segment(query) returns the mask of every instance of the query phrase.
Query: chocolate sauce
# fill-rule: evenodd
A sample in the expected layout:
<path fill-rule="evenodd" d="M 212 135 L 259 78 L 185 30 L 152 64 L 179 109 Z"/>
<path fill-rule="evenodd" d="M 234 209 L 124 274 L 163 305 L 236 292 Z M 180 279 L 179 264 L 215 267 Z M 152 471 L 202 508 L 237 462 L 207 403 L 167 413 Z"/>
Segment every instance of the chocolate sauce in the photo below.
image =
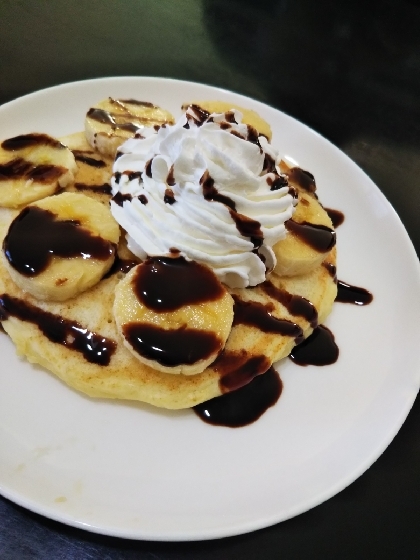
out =
<path fill-rule="evenodd" d="M 299 295 L 291 294 L 285 290 L 276 287 L 271 281 L 267 280 L 260 285 L 260 286 L 268 296 L 280 302 L 287 310 L 292 315 L 296 315 L 302 317 L 307 320 L 312 328 L 315 328 L 318 324 L 318 313 L 314 305 L 307 299 Z"/>
<path fill-rule="evenodd" d="M 0 164 L 0 181 L 7 181 L 11 179 L 15 179 L 32 180 L 44 184 L 51 183 L 58 180 L 63 174 L 67 172 L 66 168 L 49 164 L 35 165 L 32 163 L 21 158 L 17 158 L 4 164 Z"/>
<path fill-rule="evenodd" d="M 173 190 L 169 188 L 167 188 L 166 190 L 165 188 L 164 198 L 164 202 L 171 205 L 175 203 L 176 201 Z"/>
<path fill-rule="evenodd" d="M 140 202 L 145 205 L 148 203 L 148 199 L 147 198 L 144 194 L 139 194 L 141 195 L 137 195 L 139 196 L 137 197 Z"/>
<path fill-rule="evenodd" d="M 110 125 L 114 128 L 116 125 L 115 119 L 111 113 L 105 110 L 98 108 L 90 108 L 87 113 L 87 117 L 88 117 L 101 123 Z"/>
<path fill-rule="evenodd" d="M 219 299 L 225 294 L 225 290 L 211 270 L 195 261 L 188 261 L 181 257 L 153 257 L 146 260 L 139 268 L 133 280 L 133 288 L 138 299 L 148 308 L 158 312 L 175 310 L 187 305 L 197 304 Z"/>
<path fill-rule="evenodd" d="M 209 358 L 213 354 L 219 352 L 222 348 L 222 341 L 214 332 L 193 329 L 186 326 L 176 329 L 164 329 L 155 325 L 135 322 L 124 324 L 122 329 L 125 338 L 132 345 L 136 352 L 147 359 L 154 360 L 163 366 L 172 367 L 184 364 L 191 365 L 201 360 Z"/>
<path fill-rule="evenodd" d="M 132 133 L 136 133 L 141 125 L 130 122 L 117 122 L 115 118 L 128 118 L 133 117 L 137 120 L 148 120 L 146 119 L 142 119 L 128 112 L 126 115 L 119 115 L 111 113 L 108 111 L 98 108 L 90 108 L 87 113 L 87 117 L 100 123 L 109 125 L 114 130 L 116 129 L 125 130 Z"/>
<path fill-rule="evenodd" d="M 77 161 L 81 162 L 91 167 L 100 168 L 106 167 L 106 165 L 107 165 L 105 161 L 88 156 L 85 151 L 77 150 L 72 150 L 73 153 L 76 160 Z M 91 152 L 87 152 L 88 153 L 93 153 Z"/>
<path fill-rule="evenodd" d="M 335 231 L 328 227 L 323 225 L 304 222 L 300 223 L 296 222 L 292 219 L 290 219 L 285 222 L 286 229 L 298 237 L 304 242 L 315 250 L 322 253 L 330 251 L 336 245 L 336 236 Z"/>
<path fill-rule="evenodd" d="M 117 100 L 111 99 L 111 102 L 117 103 L 119 102 L 123 104 L 125 103 L 133 105 L 143 106 L 151 108 L 154 108 L 155 106 L 153 103 L 145 101 L 140 101 L 135 99 L 129 98 L 131 99 L 119 99 Z"/>
<path fill-rule="evenodd" d="M 167 178 L 166 183 L 167 181 L 168 186 L 174 186 L 176 182 L 175 180 L 174 173 L 174 165 L 171 165 Z"/>
<path fill-rule="evenodd" d="M 140 181 L 142 180 L 142 172 L 138 171 L 125 171 L 124 174 L 125 176 L 126 174 L 130 182 L 131 181 L 137 179 Z"/>
<path fill-rule="evenodd" d="M 124 130 L 131 133 L 136 134 L 139 129 L 141 125 L 129 122 L 124 122 L 126 123 L 116 123 L 115 128 L 119 129 L 120 130 Z M 141 119 L 142 121 L 146 119 Z"/>
<path fill-rule="evenodd" d="M 303 366 L 310 365 L 321 366 L 330 365 L 336 362 L 339 354 L 339 350 L 335 342 L 334 336 L 328 328 L 320 324 L 311 335 L 293 349 L 289 356 L 292 361 L 297 364 Z"/>
<path fill-rule="evenodd" d="M 221 195 L 218 191 L 214 185 L 214 180 L 209 173 L 207 169 L 202 176 L 200 180 L 200 184 L 202 185 L 203 193 L 205 200 L 219 202 L 225 204 L 229 208 L 234 211 L 236 210 L 236 205 L 232 199 L 225 195 Z"/>
<path fill-rule="evenodd" d="M 250 142 L 259 146 L 261 153 L 262 149 L 259 142 L 259 136 L 260 136 L 257 130 L 251 125 L 247 124 L 247 135 L 246 140 Z"/>
<path fill-rule="evenodd" d="M 267 357 L 263 355 L 255 356 L 250 356 L 244 351 L 223 351 L 212 365 L 212 368 L 220 375 L 219 384 L 222 393 L 234 391 L 248 384 L 257 376 L 267 371 L 271 364 Z"/>
<path fill-rule="evenodd" d="M 338 280 L 337 285 L 338 292 L 335 301 L 343 303 L 349 303 L 361 306 L 367 305 L 371 303 L 373 299 L 373 295 L 367 290 L 361 287 L 353 286 Z"/>
<path fill-rule="evenodd" d="M 310 172 L 303 169 L 299 167 L 294 167 L 287 170 L 286 173 L 290 182 L 308 192 L 312 193 L 316 191 L 316 185 L 314 176 Z"/>
<path fill-rule="evenodd" d="M 276 174 L 274 178 L 269 177 L 268 176 L 266 180 L 268 185 L 270 186 L 270 190 L 273 191 L 278 190 L 285 187 L 288 187 L 288 182 L 287 180 L 284 176 Z"/>
<path fill-rule="evenodd" d="M 132 199 L 133 198 L 131 194 L 127 193 L 128 194 L 122 194 L 122 193 L 118 191 L 113 197 L 112 200 L 114 202 L 118 205 L 122 207 L 125 200 L 126 201 L 131 201 Z"/>
<path fill-rule="evenodd" d="M 188 115 L 187 113 L 187 119 L 192 119 L 198 127 L 199 126 L 200 126 L 206 122 L 210 115 L 210 113 L 204 109 L 195 104 L 192 104 L 187 107 L 190 111 Z"/>
<path fill-rule="evenodd" d="M 230 214 L 234 222 L 239 233 L 245 237 L 249 237 L 255 247 L 259 247 L 262 245 L 264 238 L 260 222 L 251 218 L 247 216 L 230 209 Z"/>
<path fill-rule="evenodd" d="M 278 319 L 271 315 L 272 308 L 257 302 L 243 301 L 238 296 L 234 296 L 234 316 L 233 325 L 240 324 L 245 324 L 253 326 L 264 332 L 275 333 L 285 336 L 289 336 L 295 339 L 300 340 L 303 335 L 301 327 L 293 322 L 283 319 Z"/>
<path fill-rule="evenodd" d="M 236 124 L 238 124 L 235 118 L 235 113 L 232 111 L 230 110 L 225 112 L 225 119 L 227 123 Z"/>
<path fill-rule="evenodd" d="M 129 272 L 133 267 L 139 264 L 139 261 L 134 260 L 130 259 L 122 259 L 117 255 L 115 258 L 113 263 L 109 271 L 105 274 L 104 278 L 107 278 L 111 276 L 116 273 L 121 272 L 125 274 Z"/>
<path fill-rule="evenodd" d="M 108 365 L 117 346 L 116 342 L 89 330 L 76 321 L 72 321 L 61 316 L 43 310 L 21 299 L 12 297 L 3 293 L 0 297 L 0 317 L 2 320 L 6 319 L 10 316 L 16 317 L 17 319 L 35 324 L 39 329 L 50 341 L 67 347 L 81 353 L 88 362 L 95 363 L 102 366 Z"/>
<path fill-rule="evenodd" d="M 344 222 L 345 218 L 344 213 L 338 210 L 333 209 L 329 208 L 324 208 L 331 220 L 333 224 L 333 227 L 336 228 L 340 226 Z"/>
<path fill-rule="evenodd" d="M 1 145 L 2 148 L 7 151 L 15 151 L 26 148 L 40 146 L 42 145 L 60 149 L 66 148 L 62 143 L 46 134 L 38 133 L 31 133 L 17 136 L 9 139 L 4 140 Z"/>
<path fill-rule="evenodd" d="M 275 159 L 270 155 L 267 153 L 265 153 L 263 167 L 263 171 L 267 172 L 268 173 L 275 173 L 277 172 L 275 163 Z"/>
<path fill-rule="evenodd" d="M 58 220 L 54 213 L 35 206 L 28 206 L 14 219 L 4 240 L 3 245 L 4 253 L 11 266 L 23 275 L 31 277 L 39 274 L 46 269 L 54 256 L 65 258 L 79 257 L 106 260 L 114 255 L 115 249 L 113 244 L 81 227 L 79 222 L 75 220 Z"/>
<path fill-rule="evenodd" d="M 207 423 L 214 425 L 229 427 L 233 428 L 248 425 L 256 421 L 264 412 L 278 401 L 282 391 L 282 383 L 278 373 L 271 367 L 268 371 L 256 377 L 248 384 L 232 392 L 217 397 L 195 406 L 193 409 L 197 416 Z"/>
<path fill-rule="evenodd" d="M 144 171 L 147 177 L 152 178 L 152 174 L 151 167 L 153 159 L 152 157 L 151 159 L 147 161 L 145 165 L 145 169 Z"/>
<path fill-rule="evenodd" d="M 112 191 L 111 186 L 107 183 L 101 184 L 103 185 L 90 184 L 80 183 L 78 182 L 74 184 L 74 186 L 78 191 L 93 191 L 93 192 L 102 194 L 111 195 Z"/>
<path fill-rule="evenodd" d="M 334 280 L 336 282 L 337 282 L 336 267 L 333 263 L 325 262 L 323 262 L 322 265 L 327 271 Z"/>

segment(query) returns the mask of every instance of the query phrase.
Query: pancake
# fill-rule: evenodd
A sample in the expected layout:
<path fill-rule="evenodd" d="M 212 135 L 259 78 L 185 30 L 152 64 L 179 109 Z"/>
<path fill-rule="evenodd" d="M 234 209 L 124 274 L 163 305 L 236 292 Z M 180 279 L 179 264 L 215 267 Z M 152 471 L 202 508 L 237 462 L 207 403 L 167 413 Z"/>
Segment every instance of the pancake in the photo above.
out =
<path fill-rule="evenodd" d="M 334 273 L 336 261 L 336 247 L 318 255 L 317 263 L 305 272 L 286 276 L 271 272 L 264 283 L 250 289 L 228 289 L 234 300 L 234 318 L 232 328 L 223 351 L 203 372 L 193 375 L 174 374 L 157 370 L 138 360 L 125 346 L 116 326 L 113 314 L 114 295 L 117 285 L 131 267 L 138 262 L 121 240 L 118 250 L 119 257 L 110 273 L 91 288 L 74 298 L 61 302 L 40 301 L 20 289 L 12 280 L 8 272 L 3 251 L 0 256 L 0 318 L 3 327 L 14 343 L 18 354 L 25 357 L 29 362 L 41 365 L 71 387 L 93 397 L 142 401 L 158 407 L 173 409 L 188 408 L 245 385 L 254 377 L 267 371 L 273 363 L 288 356 L 294 346 L 312 333 L 315 326 L 325 320 L 331 310 L 337 291 Z M 108 204 L 110 196 L 105 187 L 109 182 L 111 161 L 93 150 L 80 133 L 61 140 L 75 152 L 78 167 L 73 184 L 65 189 L 79 192 Z M 0 239 L 3 240 L 17 211 L 0 209 Z M 302 191 L 298 204 L 300 220 L 304 221 L 306 204 L 301 202 L 308 194 Z M 320 204 L 314 196 L 311 200 L 312 216 L 314 204 L 323 212 Z M 93 163 L 89 160 L 104 161 L 104 165 Z"/>

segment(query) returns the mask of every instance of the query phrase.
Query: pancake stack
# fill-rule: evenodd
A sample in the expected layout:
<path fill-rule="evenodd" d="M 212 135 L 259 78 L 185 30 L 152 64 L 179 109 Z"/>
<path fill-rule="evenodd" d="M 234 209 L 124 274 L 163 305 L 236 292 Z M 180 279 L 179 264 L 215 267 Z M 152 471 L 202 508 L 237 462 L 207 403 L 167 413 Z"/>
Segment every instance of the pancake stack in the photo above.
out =
<path fill-rule="evenodd" d="M 293 218 L 286 223 L 287 236 L 273 247 L 278 262 L 264 282 L 252 288 L 229 288 L 219 282 L 210 269 L 175 257 L 149 258 L 142 262 L 127 249 L 124 235 L 110 213 L 112 163 L 119 145 L 129 137 L 138 134 L 138 127 L 171 125 L 173 116 L 150 103 L 111 99 L 87 111 L 85 131 L 57 140 L 45 134 L 33 133 L 2 141 L 0 153 L 0 322 L 21 355 L 32 363 L 40 364 L 70 386 L 92 397 L 135 400 L 170 409 L 188 408 L 241 387 L 285 357 L 317 327 L 330 313 L 337 291 L 335 279 L 336 252 L 333 225 L 318 199 L 313 175 L 281 161 L 280 172 L 297 202 Z M 253 112 L 243 111 L 245 121 L 270 140 L 270 126 Z M 226 103 L 198 101 L 194 103 L 205 111 L 222 113 L 231 109 Z M 173 351 L 162 357 L 152 350 L 156 339 Z M 197 295 L 197 275 L 210 291 Z M 166 292 L 156 297 L 156 285 Z"/>

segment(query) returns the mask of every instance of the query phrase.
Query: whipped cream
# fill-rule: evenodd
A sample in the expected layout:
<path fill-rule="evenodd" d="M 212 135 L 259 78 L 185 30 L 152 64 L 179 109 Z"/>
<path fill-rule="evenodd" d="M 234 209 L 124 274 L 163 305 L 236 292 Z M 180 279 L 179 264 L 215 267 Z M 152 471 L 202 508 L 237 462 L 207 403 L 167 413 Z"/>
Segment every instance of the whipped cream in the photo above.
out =
<path fill-rule="evenodd" d="M 210 266 L 221 281 L 232 288 L 254 286 L 265 280 L 266 272 L 275 266 L 276 260 L 272 246 L 287 235 L 284 222 L 292 217 L 295 201 L 278 167 L 280 158 L 264 136 L 259 136 L 255 129 L 241 122 L 242 114 L 236 110 L 220 114 L 209 114 L 193 104 L 175 125 L 140 129 L 137 135 L 120 146 L 113 168 L 111 210 L 114 217 L 126 232 L 129 249 L 142 260 L 149 256 L 178 255 Z"/>

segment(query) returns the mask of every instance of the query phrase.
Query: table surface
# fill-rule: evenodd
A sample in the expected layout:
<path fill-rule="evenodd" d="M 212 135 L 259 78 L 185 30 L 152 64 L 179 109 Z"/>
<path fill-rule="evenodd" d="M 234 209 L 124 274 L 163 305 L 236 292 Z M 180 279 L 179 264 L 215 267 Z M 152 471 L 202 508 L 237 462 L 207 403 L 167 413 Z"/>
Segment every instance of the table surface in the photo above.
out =
<path fill-rule="evenodd" d="M 44 1 L 6 0 L 0 1 L 0 103 L 51 85 L 88 78 L 119 75 L 160 76 L 201 82 L 233 90 L 272 105 L 312 127 L 350 156 L 374 181 L 399 213 L 419 255 L 420 231 L 418 220 L 420 205 L 420 7 L 416 1 L 343 0 L 339 2 L 299 0 L 228 1 L 224 0 L 136 0 Z M 281 559 L 417 559 L 420 545 L 420 403 L 418 397 L 407 419 L 389 448 L 366 473 L 334 498 L 308 512 L 281 524 L 245 535 L 212 541 L 185 543 L 164 543 L 129 541 L 95 535 L 48 520 L 0 497 L 0 556 L 2 560 L 42 558 L 67 559 L 207 559 L 212 558 Z"/>

